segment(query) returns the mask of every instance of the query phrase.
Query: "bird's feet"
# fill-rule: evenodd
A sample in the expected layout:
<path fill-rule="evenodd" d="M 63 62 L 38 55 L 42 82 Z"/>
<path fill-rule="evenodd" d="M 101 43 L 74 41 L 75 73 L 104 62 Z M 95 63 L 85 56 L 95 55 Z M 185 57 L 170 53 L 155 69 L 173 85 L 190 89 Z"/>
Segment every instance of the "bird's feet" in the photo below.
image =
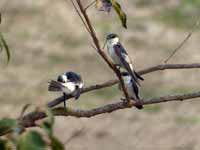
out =
<path fill-rule="evenodd" d="M 138 109 L 143 109 L 143 105 L 142 101 L 135 101 L 135 107 Z M 126 98 L 120 98 L 120 100 L 122 100 L 124 104 L 127 104 L 127 102 Z"/>
<path fill-rule="evenodd" d="M 63 92 L 64 102 L 63 100 L 64 104 L 64 108 L 66 108 L 66 103 L 67 95 L 64 93 Z"/>
<path fill-rule="evenodd" d="M 140 100 L 136 101 L 135 102 L 135 107 L 138 109 L 143 109 L 143 102 Z"/>

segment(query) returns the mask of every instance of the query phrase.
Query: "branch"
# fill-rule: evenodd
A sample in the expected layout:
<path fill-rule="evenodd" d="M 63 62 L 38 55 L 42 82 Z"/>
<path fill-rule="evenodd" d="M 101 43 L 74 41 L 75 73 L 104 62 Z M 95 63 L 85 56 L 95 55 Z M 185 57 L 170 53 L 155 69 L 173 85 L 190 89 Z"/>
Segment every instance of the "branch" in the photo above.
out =
<path fill-rule="evenodd" d="M 52 101 L 47 104 L 48 107 L 51 107 L 56 117 L 57 116 L 65 116 L 86 117 L 92 117 L 101 114 L 105 113 L 109 113 L 121 109 L 129 108 L 135 106 L 135 105 L 134 101 L 129 101 L 131 102 L 127 105 L 126 105 L 122 102 L 118 102 L 111 104 L 106 105 L 92 109 L 88 110 L 73 109 L 67 108 L 68 109 L 62 108 L 52 108 L 53 107 L 63 102 L 64 98 L 60 97 Z M 143 104 L 145 105 L 158 103 L 172 101 L 180 101 L 187 100 L 200 97 L 200 91 L 198 92 L 190 93 L 186 94 L 172 95 L 154 98 L 143 100 Z M 142 75 L 150 73 L 161 70 L 170 69 L 185 69 L 200 68 L 200 63 L 195 63 L 193 64 L 167 64 L 159 65 L 144 69 L 138 72 L 141 76 Z M 19 124 L 23 127 L 27 128 L 28 127 L 36 126 L 35 121 L 42 119 L 46 117 L 46 115 L 44 111 L 33 111 L 35 112 L 31 112 L 24 116 L 19 118 Z M 81 94 L 96 90 L 115 85 L 116 84 L 120 82 L 117 80 L 111 80 L 104 83 L 90 86 L 86 88 L 85 87 Z M 1 132 L 0 135 L 1 136 L 11 132 L 13 131 L 11 129 L 4 132 Z M 72 95 L 68 95 L 67 99 L 69 99 L 73 97 Z"/>
<path fill-rule="evenodd" d="M 103 106 L 88 110 L 75 109 L 65 108 L 59 107 L 52 110 L 55 116 L 65 116 L 84 117 L 94 117 L 94 116 L 106 113 L 110 113 L 121 109 L 131 108 L 131 107 L 135 106 L 135 105 L 134 101 L 130 101 L 129 105 L 124 105 L 124 103 L 122 102 L 117 102 L 112 104 L 108 104 Z M 153 98 L 145 100 L 143 100 L 143 105 L 146 105 L 159 103 L 173 101 L 182 101 L 200 97 L 200 91 L 192 93 L 184 94 L 171 95 Z M 22 125 L 27 128 L 28 127 L 36 126 L 35 125 L 35 121 L 41 119 L 45 118 L 46 116 L 45 112 L 32 112 L 25 116 L 21 122 L 21 126 Z"/>
<path fill-rule="evenodd" d="M 189 69 L 200 68 L 200 63 L 195 63 L 191 64 L 168 64 L 158 65 L 141 70 L 138 72 L 141 76 L 142 75 L 150 73 L 157 71 L 162 71 L 168 69 Z M 105 82 L 101 84 L 98 84 L 94 85 L 84 88 L 82 92 L 81 92 L 82 94 L 96 90 L 102 89 L 103 88 L 112 86 L 120 82 L 118 81 L 120 80 L 112 80 Z M 53 107 L 63 102 L 64 101 L 64 97 L 62 96 L 52 101 L 47 104 L 48 107 Z M 68 95 L 67 99 L 69 99 L 73 97 L 72 95 Z"/>
<path fill-rule="evenodd" d="M 120 71 L 118 70 L 108 58 L 102 49 L 101 49 L 98 38 L 97 39 L 96 33 L 92 25 L 88 15 L 87 14 L 86 9 L 84 9 L 83 4 L 82 6 L 81 0 L 76 0 L 77 3 L 81 12 L 81 13 L 83 16 L 90 31 L 90 35 L 93 41 L 95 46 L 98 51 L 98 52 L 100 55 L 108 65 L 111 68 L 118 78 L 122 87 L 122 89 L 126 98 L 127 104 L 129 101 L 129 96 L 126 90 L 123 79 L 122 79 Z M 80 15 L 79 16 L 80 18 Z"/>

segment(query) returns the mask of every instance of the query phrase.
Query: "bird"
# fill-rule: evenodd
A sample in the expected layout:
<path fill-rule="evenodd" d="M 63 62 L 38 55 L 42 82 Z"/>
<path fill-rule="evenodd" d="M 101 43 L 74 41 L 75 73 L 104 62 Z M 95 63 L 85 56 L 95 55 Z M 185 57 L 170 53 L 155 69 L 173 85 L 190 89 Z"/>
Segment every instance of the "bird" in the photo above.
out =
<path fill-rule="evenodd" d="M 132 78 L 130 74 L 127 72 L 121 72 L 121 75 L 124 82 L 125 87 L 129 96 L 132 99 L 130 100 L 135 100 L 136 104 L 135 103 L 136 108 L 141 109 L 143 108 L 142 102 L 139 96 L 139 89 L 136 83 Z M 122 90 L 120 83 L 119 85 L 119 89 Z"/>
<path fill-rule="evenodd" d="M 54 91 L 54 92 L 58 91 L 63 92 L 64 100 L 64 107 L 66 107 L 66 101 L 67 95 L 72 94 L 76 100 L 77 99 L 80 97 L 81 91 L 84 85 L 83 81 L 80 75 L 74 72 L 71 71 L 60 74 L 57 78 L 57 81 L 53 80 L 52 80 L 49 82 L 48 91 Z"/>
<path fill-rule="evenodd" d="M 134 70 L 131 59 L 129 58 L 128 54 L 120 42 L 118 35 L 114 33 L 111 33 L 107 35 L 105 44 L 103 45 L 107 45 L 108 54 L 109 54 L 113 62 L 116 66 L 118 69 L 122 68 L 126 70 L 131 76 L 136 83 L 140 86 L 139 78 L 141 80 L 145 80 Z"/>

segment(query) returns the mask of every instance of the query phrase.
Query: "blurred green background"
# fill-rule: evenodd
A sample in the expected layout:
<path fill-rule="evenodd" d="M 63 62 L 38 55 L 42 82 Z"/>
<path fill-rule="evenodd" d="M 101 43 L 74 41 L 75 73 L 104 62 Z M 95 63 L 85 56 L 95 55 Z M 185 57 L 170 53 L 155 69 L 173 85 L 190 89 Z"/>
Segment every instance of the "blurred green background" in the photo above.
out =
<path fill-rule="evenodd" d="M 37 106 L 45 104 L 60 95 L 60 93 L 50 93 L 46 90 L 50 79 L 55 79 L 57 75 L 63 72 L 72 70 L 81 74 L 84 80 L 86 86 L 106 81 L 115 78 L 112 71 L 107 66 L 103 60 L 91 46 L 91 40 L 74 10 L 69 0 L 45 0 L 41 1 L 25 0 L 0 0 L 0 10 L 2 13 L 2 23 L 0 27 L 10 47 L 12 56 L 11 61 L 7 67 L 4 53 L 0 53 L 0 91 L 1 117 L 8 116 L 17 117 L 25 104 L 30 103 Z M 199 142 L 200 138 L 199 134 L 200 130 L 199 103 L 197 98 L 195 101 L 179 102 L 174 102 L 149 106 L 145 106 L 144 110 L 139 111 L 135 109 L 120 110 L 111 114 L 105 114 L 89 119 L 79 119 L 68 117 L 57 117 L 55 129 L 58 136 L 66 145 L 67 149 L 76 150 L 93 149 L 98 150 L 102 149 L 109 150 L 152 149 L 197 150 L 200 146 Z M 200 0 L 139 0 L 127 1 L 119 0 L 128 17 L 128 29 L 123 29 L 114 11 L 108 14 L 103 12 L 99 12 L 93 7 L 89 8 L 89 13 L 102 45 L 107 34 L 111 32 L 117 33 L 120 37 L 134 63 L 135 67 L 139 70 L 162 63 L 171 53 L 184 39 L 191 30 L 195 22 L 200 19 Z M 141 97 L 148 98 L 171 94 L 198 91 L 200 87 L 198 82 L 200 72 L 197 68 L 192 70 L 170 70 L 148 74 L 143 76 L 145 79 L 140 89 Z M 79 101 L 70 100 L 69 105 L 72 107 L 88 109 L 112 102 L 119 101 L 122 94 L 116 86 L 82 95 Z M 176 54 L 170 61 L 170 63 L 194 63 L 200 61 L 199 28 L 197 28 L 188 42 Z M 84 127 L 84 132 L 70 142 L 66 142 L 71 134 Z M 90 0 L 85 0 L 84 3 L 88 4 Z"/>

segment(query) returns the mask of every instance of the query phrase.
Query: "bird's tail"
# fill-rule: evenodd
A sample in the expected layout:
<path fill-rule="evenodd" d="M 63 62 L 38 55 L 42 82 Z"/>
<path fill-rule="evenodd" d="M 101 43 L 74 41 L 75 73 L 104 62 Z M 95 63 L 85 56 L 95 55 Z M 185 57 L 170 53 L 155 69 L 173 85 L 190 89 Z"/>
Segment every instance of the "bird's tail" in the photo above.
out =
<path fill-rule="evenodd" d="M 56 91 L 54 92 L 59 91 L 63 90 L 60 88 L 62 87 L 60 83 L 56 81 L 52 80 L 49 82 L 48 91 Z"/>
<path fill-rule="evenodd" d="M 134 73 L 131 69 L 129 72 L 129 73 L 134 81 L 140 86 L 141 86 L 140 82 L 136 74 L 135 75 L 135 71 Z"/>
<path fill-rule="evenodd" d="M 141 99 L 137 96 L 137 98 L 134 98 L 134 99 L 136 103 L 135 102 L 135 107 L 139 109 L 143 109 L 143 103 Z"/>
<path fill-rule="evenodd" d="M 139 109 L 142 109 L 143 107 L 143 103 L 139 96 L 139 90 L 136 83 L 133 81 L 132 80 L 133 89 L 135 94 L 133 95 L 133 99 L 134 99 L 136 103 L 135 102 L 135 107 Z"/>
<path fill-rule="evenodd" d="M 143 82 L 144 78 L 139 75 L 138 73 L 134 71 L 138 79 L 142 80 Z"/>

